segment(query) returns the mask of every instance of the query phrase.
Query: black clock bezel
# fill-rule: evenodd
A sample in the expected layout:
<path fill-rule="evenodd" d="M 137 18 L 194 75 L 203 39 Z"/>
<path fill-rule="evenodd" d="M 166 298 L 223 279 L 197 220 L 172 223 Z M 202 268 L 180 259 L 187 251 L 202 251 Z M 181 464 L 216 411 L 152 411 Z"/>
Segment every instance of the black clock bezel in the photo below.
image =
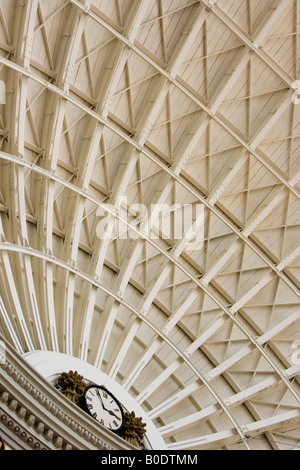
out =
<path fill-rule="evenodd" d="M 123 430 L 123 429 L 125 425 L 125 415 L 123 407 L 119 400 L 104 386 L 100 386 L 95 384 L 93 384 L 86 387 L 82 399 L 83 397 L 83 405 L 84 411 L 88 413 L 95 421 L 107 429 L 115 433 L 118 433 Z M 86 396 L 87 392 L 92 388 L 97 388 L 102 390 L 106 392 L 116 403 L 119 407 L 121 411 L 122 418 L 122 422 L 118 429 L 112 429 L 105 425 L 101 424 L 99 420 L 93 416 L 88 407 L 87 406 Z"/>

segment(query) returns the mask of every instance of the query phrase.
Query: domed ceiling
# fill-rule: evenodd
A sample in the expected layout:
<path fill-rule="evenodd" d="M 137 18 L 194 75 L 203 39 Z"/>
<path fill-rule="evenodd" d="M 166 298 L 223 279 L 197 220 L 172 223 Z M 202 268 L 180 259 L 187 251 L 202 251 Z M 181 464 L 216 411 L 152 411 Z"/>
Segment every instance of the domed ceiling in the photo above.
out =
<path fill-rule="evenodd" d="M 120 384 L 147 413 L 170 450 L 195 449 L 293 449 L 300 445 L 299 373 L 300 369 L 300 139 L 300 61 L 300 0 L 0 0 L 1 113 L 0 118 L 0 333 L 22 354 L 38 350 L 67 354 L 93 365 Z"/>

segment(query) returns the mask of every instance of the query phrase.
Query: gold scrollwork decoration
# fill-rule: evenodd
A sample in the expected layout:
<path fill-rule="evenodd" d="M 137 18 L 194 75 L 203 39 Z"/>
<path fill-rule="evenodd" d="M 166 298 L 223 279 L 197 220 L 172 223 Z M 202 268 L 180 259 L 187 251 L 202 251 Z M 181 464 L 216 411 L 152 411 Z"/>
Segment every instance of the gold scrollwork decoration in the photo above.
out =
<path fill-rule="evenodd" d="M 63 372 L 57 380 L 57 385 L 63 394 L 70 400 L 74 403 L 78 405 L 81 397 L 82 397 L 86 388 L 88 384 L 84 379 L 82 375 L 81 375 L 76 371 L 71 371 L 67 372 Z"/>
<path fill-rule="evenodd" d="M 134 411 L 130 412 L 132 413 L 126 412 L 125 415 L 125 425 L 121 435 L 122 438 L 133 445 L 138 448 L 143 447 L 144 443 L 143 443 L 146 432 L 146 424 L 142 423 L 142 418 L 136 417 Z"/>

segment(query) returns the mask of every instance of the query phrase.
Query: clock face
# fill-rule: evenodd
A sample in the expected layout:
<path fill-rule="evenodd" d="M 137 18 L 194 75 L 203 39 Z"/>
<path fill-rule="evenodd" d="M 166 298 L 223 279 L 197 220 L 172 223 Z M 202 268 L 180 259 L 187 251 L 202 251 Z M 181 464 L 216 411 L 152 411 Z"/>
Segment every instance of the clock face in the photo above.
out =
<path fill-rule="evenodd" d="M 100 386 L 92 385 L 87 388 L 84 395 L 85 405 L 89 414 L 93 417 L 101 424 L 111 430 L 115 432 L 120 430 L 124 425 L 124 421 L 125 421 L 123 409 L 118 401 L 109 391 L 104 388 Z"/>

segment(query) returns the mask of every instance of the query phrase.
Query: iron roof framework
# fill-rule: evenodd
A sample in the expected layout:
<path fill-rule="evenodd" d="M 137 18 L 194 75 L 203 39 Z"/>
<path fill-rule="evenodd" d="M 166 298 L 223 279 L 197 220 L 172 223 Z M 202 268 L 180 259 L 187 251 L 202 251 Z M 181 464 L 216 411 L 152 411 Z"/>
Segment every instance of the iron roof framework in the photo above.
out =
<path fill-rule="evenodd" d="M 0 5 L 0 78 L 6 83 L 6 104 L 1 104 L 1 177 L 0 196 L 1 224 L 1 331 L 20 353 L 38 349 L 64 352 L 92 363 L 123 384 L 151 416 L 170 449 L 203 448 L 294 448 L 299 443 L 299 368 L 297 351 L 299 332 L 299 111 L 297 89 L 299 74 L 299 0 L 269 1 L 171 1 L 161 0 L 119 1 L 35 0 L 23 2 L 7 0 Z M 125 223 L 135 220 L 137 204 L 149 208 L 159 204 L 204 205 L 204 241 L 191 252 L 182 240 L 133 229 L 137 237 L 100 239 L 96 236 L 98 207 L 118 207 L 121 196 L 128 201 L 128 217 L 124 222 L 121 212 L 108 214 L 108 227 L 111 232 L 117 219 Z"/>

